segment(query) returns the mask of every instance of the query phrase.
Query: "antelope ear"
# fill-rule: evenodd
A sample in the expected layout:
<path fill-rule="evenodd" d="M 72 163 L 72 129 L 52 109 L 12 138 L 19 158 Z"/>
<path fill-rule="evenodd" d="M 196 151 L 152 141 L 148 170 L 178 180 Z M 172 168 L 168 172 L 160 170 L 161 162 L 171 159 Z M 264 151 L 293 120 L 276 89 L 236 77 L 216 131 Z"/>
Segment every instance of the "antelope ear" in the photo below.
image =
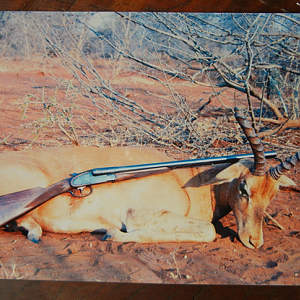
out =
<path fill-rule="evenodd" d="M 283 192 L 300 192 L 300 187 L 297 186 L 295 182 L 286 176 L 284 175 L 282 175 L 278 180 L 279 186 L 279 190 Z"/>
<path fill-rule="evenodd" d="M 216 175 L 209 183 L 210 184 L 220 184 L 230 182 L 235 178 L 239 178 L 241 174 L 246 172 L 250 172 L 251 167 L 253 166 L 253 162 L 249 161 L 241 161 L 232 165 L 231 165 Z"/>

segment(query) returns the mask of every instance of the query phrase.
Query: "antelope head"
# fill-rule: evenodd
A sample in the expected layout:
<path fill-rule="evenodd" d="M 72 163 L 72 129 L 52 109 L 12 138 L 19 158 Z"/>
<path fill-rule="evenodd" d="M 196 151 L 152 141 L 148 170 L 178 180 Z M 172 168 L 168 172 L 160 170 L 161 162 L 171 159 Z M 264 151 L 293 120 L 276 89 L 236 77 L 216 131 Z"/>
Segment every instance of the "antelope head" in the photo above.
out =
<path fill-rule="evenodd" d="M 263 145 L 249 122 L 240 110 L 236 108 L 236 118 L 244 132 L 251 146 L 254 156 L 254 163 L 250 161 L 242 161 L 229 167 L 217 175 L 219 181 L 228 182 L 229 186 L 227 190 L 227 202 L 230 206 L 235 216 L 238 228 L 238 234 L 241 241 L 247 248 L 259 248 L 263 243 L 263 234 L 262 229 L 264 213 L 267 206 L 276 195 L 280 186 L 290 186 L 297 187 L 294 182 L 283 174 L 293 168 L 300 160 L 300 151 L 284 162 L 273 168 L 267 169 Z"/>

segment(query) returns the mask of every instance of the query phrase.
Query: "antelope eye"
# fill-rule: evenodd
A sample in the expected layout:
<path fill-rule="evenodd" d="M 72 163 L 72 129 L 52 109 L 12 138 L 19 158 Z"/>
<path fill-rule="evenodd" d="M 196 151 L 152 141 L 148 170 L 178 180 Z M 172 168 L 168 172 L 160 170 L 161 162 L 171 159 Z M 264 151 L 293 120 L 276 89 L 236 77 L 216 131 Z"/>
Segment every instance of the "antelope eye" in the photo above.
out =
<path fill-rule="evenodd" d="M 246 181 L 242 181 L 239 186 L 239 190 L 241 197 L 243 197 L 249 199 L 248 187 Z"/>

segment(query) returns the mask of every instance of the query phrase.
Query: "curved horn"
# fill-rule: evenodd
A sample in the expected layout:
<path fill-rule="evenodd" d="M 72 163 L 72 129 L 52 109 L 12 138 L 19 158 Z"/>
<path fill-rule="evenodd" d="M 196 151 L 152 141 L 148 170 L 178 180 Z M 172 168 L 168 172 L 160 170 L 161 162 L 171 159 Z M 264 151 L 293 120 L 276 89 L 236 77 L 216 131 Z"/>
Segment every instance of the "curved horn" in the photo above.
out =
<path fill-rule="evenodd" d="M 271 176 L 276 180 L 278 180 L 283 174 L 283 173 L 287 172 L 293 168 L 300 160 L 300 151 L 294 155 L 289 158 L 280 164 L 275 167 L 272 168 L 268 171 Z"/>
<path fill-rule="evenodd" d="M 266 174 L 266 162 L 264 152 L 264 148 L 261 142 L 261 141 L 248 120 L 247 120 L 245 116 L 241 110 L 237 108 L 235 108 L 235 116 L 242 129 L 248 140 L 253 152 L 254 156 L 254 165 L 252 171 L 251 169 L 252 174 L 258 176 L 262 176 Z"/>

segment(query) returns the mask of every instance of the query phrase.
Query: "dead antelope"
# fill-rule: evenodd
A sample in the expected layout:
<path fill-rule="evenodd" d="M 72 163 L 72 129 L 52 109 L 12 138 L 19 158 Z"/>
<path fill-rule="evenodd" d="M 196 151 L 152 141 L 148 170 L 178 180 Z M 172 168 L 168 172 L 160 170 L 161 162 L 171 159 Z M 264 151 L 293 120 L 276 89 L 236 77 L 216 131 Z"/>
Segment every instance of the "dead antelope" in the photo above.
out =
<path fill-rule="evenodd" d="M 149 243 L 164 242 L 209 242 L 214 240 L 216 235 L 213 222 L 223 217 L 232 210 L 236 219 L 239 238 L 247 248 L 259 248 L 263 243 L 262 225 L 265 208 L 275 196 L 280 186 L 292 186 L 296 189 L 296 184 L 283 174 L 291 169 L 300 159 L 300 152 L 273 168 L 267 169 L 262 145 L 250 124 L 238 109 L 237 118 L 252 148 L 254 155 L 254 162 L 246 160 L 237 163 L 214 166 L 177 169 L 169 172 L 113 183 L 107 183 L 94 186 L 94 193 L 84 198 L 75 198 L 69 193 L 62 194 L 48 201 L 16 221 L 17 226 L 26 230 L 28 238 L 34 242 L 40 242 L 42 230 L 59 233 L 106 232 L 103 239 L 112 241 Z M 77 173 L 97 167 L 119 166 L 169 161 L 167 156 L 151 148 L 137 147 L 93 148 L 52 148 L 18 152 L 4 152 L 0 154 L 1 165 L 0 174 L 0 194 L 2 195 L 39 186 L 46 187 L 68 177 L 72 173 Z"/>

